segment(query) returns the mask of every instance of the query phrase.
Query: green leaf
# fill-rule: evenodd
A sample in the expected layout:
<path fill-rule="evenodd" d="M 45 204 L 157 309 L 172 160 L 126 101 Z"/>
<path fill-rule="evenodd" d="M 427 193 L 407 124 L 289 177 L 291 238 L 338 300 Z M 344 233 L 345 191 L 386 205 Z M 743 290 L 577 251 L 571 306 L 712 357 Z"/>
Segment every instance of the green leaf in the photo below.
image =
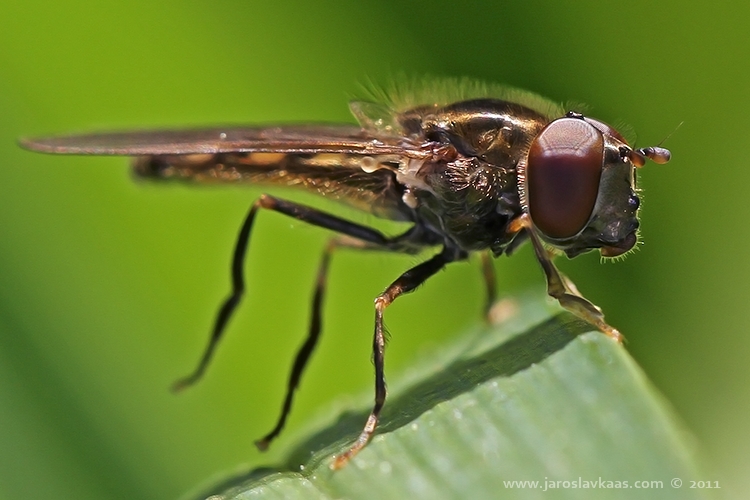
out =
<path fill-rule="evenodd" d="M 623 347 L 566 312 L 550 317 L 542 304 L 532 301 L 511 304 L 517 313 L 500 325 L 471 332 L 411 375 L 419 380 L 405 388 L 392 390 L 374 440 L 342 470 L 329 470 L 330 457 L 345 450 L 358 434 L 369 410 L 343 415 L 336 422 L 312 435 L 292 451 L 284 465 L 245 473 L 209 490 L 219 499 L 274 498 L 334 499 L 345 498 L 367 499 L 598 498 L 706 498 L 706 490 L 691 488 L 691 481 L 699 480 L 691 438 Z M 538 487 L 511 485 L 511 481 L 538 481 Z"/>

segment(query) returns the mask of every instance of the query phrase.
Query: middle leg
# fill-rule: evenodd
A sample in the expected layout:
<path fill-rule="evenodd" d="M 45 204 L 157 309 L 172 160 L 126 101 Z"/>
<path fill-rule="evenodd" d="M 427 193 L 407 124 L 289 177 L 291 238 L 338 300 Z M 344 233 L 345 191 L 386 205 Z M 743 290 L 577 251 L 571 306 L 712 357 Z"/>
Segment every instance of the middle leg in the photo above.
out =
<path fill-rule="evenodd" d="M 381 294 L 375 300 L 375 325 L 373 341 L 373 360 L 375 368 L 375 403 L 372 410 L 360 435 L 350 449 L 336 458 L 331 465 L 331 469 L 338 469 L 342 467 L 362 449 L 366 446 L 374 434 L 386 396 L 386 386 L 384 372 L 385 329 L 383 321 L 383 311 L 400 295 L 411 292 L 450 262 L 455 260 L 455 256 L 446 249 L 430 259 L 404 273 Z"/>
<path fill-rule="evenodd" d="M 492 257 L 490 251 L 484 251 L 480 254 L 481 258 L 482 271 L 486 292 L 486 300 L 484 310 L 484 317 L 487 322 L 491 324 L 491 310 L 496 300 L 497 295 L 496 286 L 496 278 L 495 269 L 492 261 Z"/>

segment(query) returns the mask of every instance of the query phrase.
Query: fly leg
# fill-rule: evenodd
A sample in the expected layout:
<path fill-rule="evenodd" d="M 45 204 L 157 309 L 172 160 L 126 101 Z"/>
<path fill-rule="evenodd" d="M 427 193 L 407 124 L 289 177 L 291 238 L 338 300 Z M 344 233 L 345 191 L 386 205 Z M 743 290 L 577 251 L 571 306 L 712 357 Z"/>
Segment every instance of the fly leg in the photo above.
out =
<path fill-rule="evenodd" d="M 245 292 L 244 269 L 244 259 L 247 251 L 251 230 L 257 213 L 261 208 L 278 212 L 308 223 L 329 229 L 376 246 L 386 247 L 409 237 L 409 231 L 401 237 L 390 239 L 381 233 L 372 229 L 305 206 L 283 200 L 263 194 L 251 207 L 240 229 L 233 255 L 231 268 L 232 290 L 221 306 L 217 314 L 208 344 L 195 370 L 187 376 L 176 381 L 172 387 L 173 391 L 179 391 L 197 382 L 203 375 L 222 337 L 228 322 Z"/>
<path fill-rule="evenodd" d="M 322 328 L 322 306 L 327 286 L 327 277 L 330 259 L 334 250 L 338 248 L 344 248 L 380 250 L 395 250 L 401 248 L 396 244 L 400 238 L 388 241 L 385 246 L 345 236 L 340 236 L 331 239 L 324 250 L 319 266 L 314 291 L 312 304 L 311 319 L 307 338 L 296 354 L 289 378 L 286 392 L 280 415 L 275 426 L 267 435 L 255 442 L 256 446 L 262 451 L 266 450 L 270 444 L 282 431 L 292 407 L 294 394 L 299 384 L 303 372 L 319 339 Z"/>
<path fill-rule="evenodd" d="M 571 281 L 564 275 L 558 271 L 539 237 L 536 233 L 528 214 L 524 214 L 513 221 L 509 227 L 509 232 L 513 233 L 523 230 L 527 233 L 534 249 L 535 254 L 546 276 L 548 294 L 559 301 L 561 306 L 591 324 L 610 337 L 618 342 L 622 342 L 623 337 L 618 330 L 606 323 L 602 310 L 582 296 Z"/>
<path fill-rule="evenodd" d="M 484 318 L 488 323 L 492 323 L 491 314 L 491 310 L 496 300 L 496 278 L 495 269 L 493 264 L 491 255 L 489 251 L 485 251 L 481 253 L 482 273 L 486 289 L 486 301 L 484 309 Z"/>
<path fill-rule="evenodd" d="M 336 245 L 336 240 L 332 239 L 324 250 L 318 270 L 313 297 L 311 318 L 307 338 L 296 354 L 289 379 L 281 413 L 274 428 L 262 438 L 254 442 L 261 452 L 267 449 L 271 441 L 277 437 L 283 429 L 292 406 L 294 393 L 298 386 L 303 372 L 318 342 L 322 327 L 322 305 L 327 284 L 328 269 L 331 255 Z"/>
<path fill-rule="evenodd" d="M 456 256 L 444 249 L 441 253 L 405 272 L 375 299 L 375 325 L 373 341 L 373 360 L 375 368 L 375 403 L 372 410 L 360 435 L 350 449 L 336 458 L 331 465 L 331 469 L 338 469 L 342 467 L 362 449 L 366 446 L 374 434 L 386 396 L 386 386 L 384 372 L 385 329 L 383 321 L 383 311 L 400 295 L 411 292 L 450 262 L 455 260 Z"/>

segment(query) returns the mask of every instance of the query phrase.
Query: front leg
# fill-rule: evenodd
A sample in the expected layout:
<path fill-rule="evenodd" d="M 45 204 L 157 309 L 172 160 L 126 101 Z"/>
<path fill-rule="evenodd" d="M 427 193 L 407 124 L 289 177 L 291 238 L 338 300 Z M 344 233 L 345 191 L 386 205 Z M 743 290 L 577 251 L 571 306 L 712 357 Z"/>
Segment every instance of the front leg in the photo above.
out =
<path fill-rule="evenodd" d="M 532 244 L 536 256 L 546 276 L 548 294 L 557 300 L 562 307 L 588 322 L 613 339 L 618 342 L 622 342 L 623 337 L 618 330 L 606 323 L 602 310 L 582 296 L 572 282 L 555 267 L 550 255 L 545 248 L 534 227 L 528 214 L 524 214 L 512 221 L 509 227 L 509 232 L 516 233 L 521 230 L 525 230 Z"/>

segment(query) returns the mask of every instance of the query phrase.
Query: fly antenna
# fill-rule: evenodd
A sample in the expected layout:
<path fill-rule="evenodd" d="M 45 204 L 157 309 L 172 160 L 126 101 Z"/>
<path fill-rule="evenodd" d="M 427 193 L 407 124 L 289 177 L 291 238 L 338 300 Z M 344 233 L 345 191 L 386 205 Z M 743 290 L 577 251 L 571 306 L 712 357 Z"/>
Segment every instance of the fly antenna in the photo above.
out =
<path fill-rule="evenodd" d="M 674 130 L 670 133 L 655 146 L 653 146 L 632 150 L 631 160 L 635 165 L 637 167 L 641 167 L 644 165 L 647 158 L 658 164 L 666 164 L 671 158 L 671 152 L 667 149 L 660 146 L 675 133 L 684 123 L 684 120 L 677 125 Z"/>

